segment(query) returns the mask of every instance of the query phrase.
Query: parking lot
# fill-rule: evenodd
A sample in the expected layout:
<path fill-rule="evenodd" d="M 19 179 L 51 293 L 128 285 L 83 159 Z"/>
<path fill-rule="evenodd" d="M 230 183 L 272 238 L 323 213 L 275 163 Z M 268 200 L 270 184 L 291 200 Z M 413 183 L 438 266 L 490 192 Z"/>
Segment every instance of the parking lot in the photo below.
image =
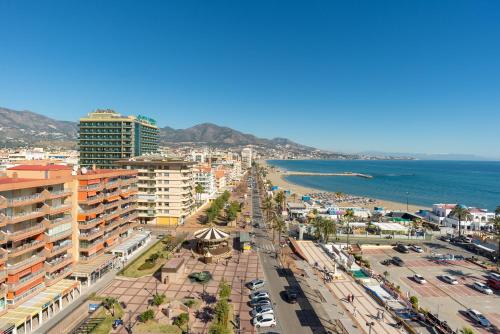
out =
<path fill-rule="evenodd" d="M 440 319 L 447 321 L 453 329 L 459 329 L 465 326 L 470 326 L 477 332 L 488 333 L 485 329 L 478 327 L 469 320 L 463 311 L 469 308 L 473 308 L 483 313 L 493 325 L 500 329 L 500 298 L 498 293 L 489 296 L 472 288 L 472 283 L 477 282 L 486 283 L 487 271 L 475 265 L 464 260 L 442 261 L 435 261 L 432 256 L 438 254 L 470 255 L 454 248 L 439 243 L 423 244 L 424 252 L 420 253 L 413 251 L 409 253 L 401 253 L 389 246 L 373 247 L 363 247 L 363 257 L 369 261 L 373 270 L 380 274 L 388 272 L 388 279 L 400 287 L 404 294 L 411 296 L 415 295 L 418 297 L 420 306 L 434 314 L 438 314 Z M 380 264 L 384 260 L 395 256 L 401 258 L 404 262 L 404 266 L 386 265 Z M 458 285 L 452 285 L 439 278 L 443 275 L 452 275 L 458 280 Z M 416 274 L 422 275 L 428 283 L 419 284 L 412 278 Z"/>

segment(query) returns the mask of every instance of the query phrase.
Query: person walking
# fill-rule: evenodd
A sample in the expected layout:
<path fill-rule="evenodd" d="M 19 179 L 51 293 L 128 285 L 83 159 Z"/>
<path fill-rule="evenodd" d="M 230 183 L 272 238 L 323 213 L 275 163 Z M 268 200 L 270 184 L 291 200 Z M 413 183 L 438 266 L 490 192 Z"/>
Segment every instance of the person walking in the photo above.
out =
<path fill-rule="evenodd" d="M 351 303 L 355 302 L 354 301 L 354 294 L 352 294 L 351 297 Z"/>

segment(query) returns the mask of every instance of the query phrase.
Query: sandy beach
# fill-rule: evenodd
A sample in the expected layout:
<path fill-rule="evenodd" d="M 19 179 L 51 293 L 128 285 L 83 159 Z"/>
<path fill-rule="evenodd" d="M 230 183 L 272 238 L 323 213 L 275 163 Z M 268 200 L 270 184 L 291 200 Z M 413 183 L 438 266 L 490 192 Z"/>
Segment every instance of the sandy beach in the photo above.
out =
<path fill-rule="evenodd" d="M 275 185 L 285 190 L 290 190 L 292 193 L 296 193 L 299 197 L 305 194 L 312 193 L 325 193 L 326 191 L 319 189 L 305 187 L 286 181 L 283 177 L 283 173 L 269 165 L 268 165 L 266 161 L 258 161 L 261 165 L 266 167 L 268 173 L 266 178 L 271 181 L 273 185 Z M 402 203 L 372 198 L 375 201 L 367 203 L 357 202 L 355 203 L 347 201 L 339 203 L 339 206 L 353 206 L 371 209 L 376 206 L 379 207 L 384 207 L 385 209 L 397 211 L 406 211 L 406 203 Z M 408 206 L 409 212 L 416 212 L 421 209 L 429 209 L 420 205 L 415 205 L 410 203 Z M 340 177 L 354 177 L 352 176 L 337 176 Z"/>

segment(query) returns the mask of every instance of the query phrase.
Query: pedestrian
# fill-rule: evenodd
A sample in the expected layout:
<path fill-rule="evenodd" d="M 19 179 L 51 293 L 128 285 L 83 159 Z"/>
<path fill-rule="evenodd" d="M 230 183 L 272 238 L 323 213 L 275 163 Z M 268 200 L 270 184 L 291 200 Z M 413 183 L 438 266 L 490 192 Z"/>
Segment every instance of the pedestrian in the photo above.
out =
<path fill-rule="evenodd" d="M 354 300 L 354 293 L 351 297 L 351 301 L 353 304 Z"/>
<path fill-rule="evenodd" d="M 357 310 L 356 306 L 354 306 L 353 313 L 354 317 L 356 317 L 356 314 Z"/>

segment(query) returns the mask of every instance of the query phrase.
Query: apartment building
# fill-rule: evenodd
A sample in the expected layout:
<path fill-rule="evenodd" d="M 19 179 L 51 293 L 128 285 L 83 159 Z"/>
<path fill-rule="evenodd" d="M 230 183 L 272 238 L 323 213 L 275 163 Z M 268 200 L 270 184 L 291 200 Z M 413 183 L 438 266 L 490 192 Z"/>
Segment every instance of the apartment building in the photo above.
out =
<path fill-rule="evenodd" d="M 75 258 L 81 263 L 86 263 L 104 253 L 108 248 L 117 244 L 121 240 L 128 237 L 137 224 L 137 171 L 117 169 L 111 170 L 97 170 L 80 171 L 77 176 L 78 186 L 77 190 L 78 196 L 77 203 L 74 207 L 74 214 L 77 218 L 78 230 L 78 251 Z"/>
<path fill-rule="evenodd" d="M 199 203 L 207 202 L 211 199 L 215 198 L 217 189 L 216 185 L 215 174 L 210 166 L 205 165 L 203 166 L 197 166 L 193 168 L 193 172 L 195 187 L 200 185 L 203 191 L 200 193 L 196 193 L 196 201 Z"/>
<path fill-rule="evenodd" d="M 122 160 L 117 163 L 128 169 L 138 169 L 138 207 L 139 221 L 144 224 L 152 224 L 176 226 L 184 223 L 184 219 L 194 211 L 195 203 L 193 168 L 193 162 L 171 159 L 164 157 L 163 156 L 146 156 L 136 157 L 129 160 Z"/>
<path fill-rule="evenodd" d="M 71 200 L 72 196 L 70 172 L 66 166 L 31 166 L 27 169 L 23 165 L 7 170 L 7 177 L 0 177 L 0 280 L 1 284 L 0 295 L 0 309 L 5 310 L 5 305 L 14 308 L 46 288 L 53 286 L 69 275 L 75 260 L 72 253 L 72 233 Z"/>
<path fill-rule="evenodd" d="M 97 166 L 97 168 L 108 169 L 117 168 L 115 161 L 122 159 L 126 159 L 144 154 L 157 152 L 158 146 L 159 130 L 154 120 L 143 116 L 124 116 L 112 110 L 108 109 L 104 110 L 99 109 L 90 113 L 87 117 L 81 118 L 79 124 L 79 140 L 80 166 L 85 167 Z"/>
<path fill-rule="evenodd" d="M 252 150 L 250 147 L 246 147 L 242 149 L 241 153 L 241 157 L 242 167 L 246 169 L 249 168 L 251 168 L 252 164 L 253 155 Z"/>

